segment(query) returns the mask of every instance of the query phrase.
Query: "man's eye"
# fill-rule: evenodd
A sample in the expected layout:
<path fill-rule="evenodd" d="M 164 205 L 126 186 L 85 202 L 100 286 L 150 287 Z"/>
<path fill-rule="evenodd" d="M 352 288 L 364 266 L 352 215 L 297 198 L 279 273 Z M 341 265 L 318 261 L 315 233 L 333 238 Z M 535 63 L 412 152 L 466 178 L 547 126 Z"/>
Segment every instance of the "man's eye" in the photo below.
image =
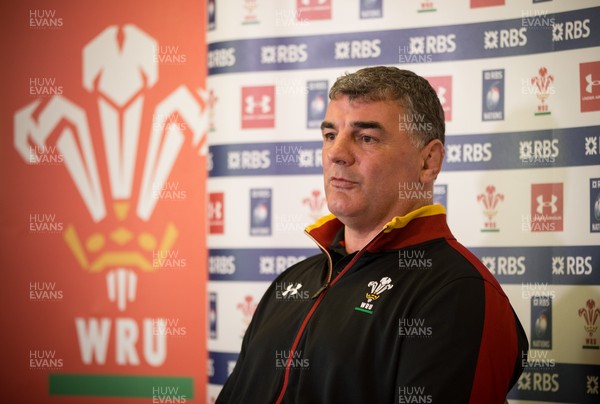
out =
<path fill-rule="evenodd" d="M 361 138 L 364 143 L 371 143 L 375 141 L 375 139 L 373 137 L 369 136 L 362 136 L 362 138 Z"/>
<path fill-rule="evenodd" d="M 324 133 L 323 136 L 324 140 L 334 140 L 335 138 L 335 134 L 333 133 Z"/>

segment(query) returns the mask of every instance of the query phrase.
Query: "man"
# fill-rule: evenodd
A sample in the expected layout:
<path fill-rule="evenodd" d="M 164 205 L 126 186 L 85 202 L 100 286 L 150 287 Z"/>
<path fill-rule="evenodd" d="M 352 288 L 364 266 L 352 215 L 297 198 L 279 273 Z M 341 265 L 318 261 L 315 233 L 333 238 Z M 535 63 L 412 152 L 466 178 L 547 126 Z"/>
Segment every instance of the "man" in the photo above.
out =
<path fill-rule="evenodd" d="M 413 73 L 392 67 L 371 67 L 340 77 L 330 90 L 330 103 L 322 126 L 324 185 L 330 214 L 305 230 L 323 252 L 289 268 L 276 279 L 263 296 L 244 338 L 238 362 L 218 398 L 217 403 L 474 403 L 479 404 L 502 403 L 520 374 L 527 349 L 526 335 L 501 287 L 484 265 L 454 238 L 447 226 L 444 207 L 432 204 L 433 183 L 441 169 L 444 155 L 444 113 L 436 94 L 427 81 Z"/>

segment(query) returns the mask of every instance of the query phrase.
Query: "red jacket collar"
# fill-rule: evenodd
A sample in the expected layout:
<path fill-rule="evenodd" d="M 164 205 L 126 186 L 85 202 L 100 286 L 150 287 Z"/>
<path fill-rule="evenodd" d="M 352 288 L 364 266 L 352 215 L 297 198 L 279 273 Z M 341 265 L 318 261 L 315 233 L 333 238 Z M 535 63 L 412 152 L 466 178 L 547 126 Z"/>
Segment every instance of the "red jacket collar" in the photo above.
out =
<path fill-rule="evenodd" d="M 455 239 L 447 225 L 445 208 L 440 205 L 428 205 L 402 216 L 396 216 L 383 227 L 381 231 L 366 247 L 367 251 L 371 252 L 401 248 L 438 238 Z M 314 224 L 306 228 L 305 232 L 321 246 L 326 248 L 330 247 L 337 232 L 344 226 L 342 222 L 331 214 L 321 218 Z"/>

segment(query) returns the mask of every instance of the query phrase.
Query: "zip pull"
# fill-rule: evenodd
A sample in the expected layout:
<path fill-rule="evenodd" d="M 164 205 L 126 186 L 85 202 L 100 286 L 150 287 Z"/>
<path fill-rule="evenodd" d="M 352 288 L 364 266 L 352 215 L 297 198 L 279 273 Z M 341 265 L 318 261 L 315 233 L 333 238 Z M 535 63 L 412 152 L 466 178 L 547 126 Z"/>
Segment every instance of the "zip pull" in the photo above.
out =
<path fill-rule="evenodd" d="M 329 287 L 329 282 L 327 282 L 320 288 L 319 288 L 311 298 L 311 299 L 315 299 L 323 292 Z"/>

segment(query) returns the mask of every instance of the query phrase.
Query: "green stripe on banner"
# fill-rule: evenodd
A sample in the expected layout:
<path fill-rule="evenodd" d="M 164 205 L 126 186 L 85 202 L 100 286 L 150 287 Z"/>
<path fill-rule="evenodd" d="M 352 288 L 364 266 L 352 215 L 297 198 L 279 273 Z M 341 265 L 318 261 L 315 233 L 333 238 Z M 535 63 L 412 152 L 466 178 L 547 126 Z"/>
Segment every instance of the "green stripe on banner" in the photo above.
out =
<path fill-rule="evenodd" d="M 193 399 L 193 377 L 147 376 L 115 375 L 92 375 L 70 374 L 49 374 L 49 395 L 81 396 L 96 396 L 161 398 L 180 398 Z"/>

